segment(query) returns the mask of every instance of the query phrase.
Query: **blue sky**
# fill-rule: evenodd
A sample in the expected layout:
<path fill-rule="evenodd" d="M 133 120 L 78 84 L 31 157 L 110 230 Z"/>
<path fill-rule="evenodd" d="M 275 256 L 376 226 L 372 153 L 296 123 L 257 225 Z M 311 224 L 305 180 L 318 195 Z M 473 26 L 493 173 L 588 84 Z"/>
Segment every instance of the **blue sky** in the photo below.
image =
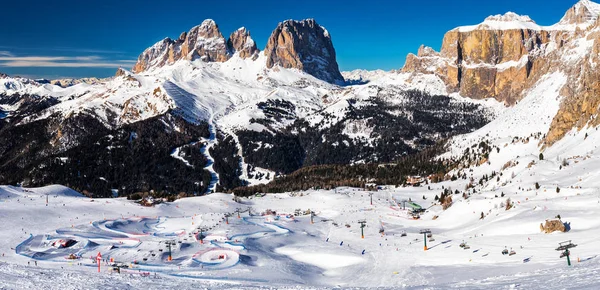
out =
<path fill-rule="evenodd" d="M 502 14 L 508 11 L 528 15 L 540 25 L 550 25 L 558 21 L 577 0 L 506 0 L 498 1 L 464 0 L 441 0 L 419 1 L 385 0 L 360 1 L 354 0 L 337 1 L 317 0 L 289 1 L 281 0 L 239 1 L 235 0 L 223 1 L 129 1 L 125 0 L 91 1 L 72 0 L 64 1 L 6 1 L 0 5 L 2 11 L 0 19 L 0 72 L 31 77 L 57 78 L 61 77 L 112 76 L 119 65 L 130 69 L 137 57 L 146 48 L 166 37 L 176 38 L 181 33 L 209 18 L 214 19 L 225 37 L 237 28 L 244 26 L 249 29 L 259 48 L 263 50 L 271 32 L 281 20 L 314 18 L 331 33 L 341 71 L 355 68 L 388 70 L 401 68 L 408 53 L 417 51 L 421 43 L 439 50 L 444 33 L 457 26 L 481 23 L 487 15 Z"/>

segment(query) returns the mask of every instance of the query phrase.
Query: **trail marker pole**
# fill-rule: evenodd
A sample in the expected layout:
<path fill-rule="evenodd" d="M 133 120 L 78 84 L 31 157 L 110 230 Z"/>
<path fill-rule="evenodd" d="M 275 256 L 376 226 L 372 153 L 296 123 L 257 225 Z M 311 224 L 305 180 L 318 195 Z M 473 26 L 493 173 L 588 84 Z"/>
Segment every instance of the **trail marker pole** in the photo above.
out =
<path fill-rule="evenodd" d="M 369 193 L 370 199 L 370 205 L 373 205 L 373 192 L 371 192 Z"/>
<path fill-rule="evenodd" d="M 97 264 L 98 268 L 98 273 L 100 273 L 100 271 L 101 261 L 102 257 L 100 252 L 99 251 L 96 257 Z"/>
<path fill-rule="evenodd" d="M 360 224 L 361 232 L 361 238 L 365 239 L 364 238 L 364 227 L 366 227 L 366 220 L 359 220 L 358 223 Z"/>
<path fill-rule="evenodd" d="M 311 220 L 311 224 L 314 224 L 314 218 L 315 214 L 314 211 L 311 211 L 310 214 Z"/>
<path fill-rule="evenodd" d="M 251 216 L 252 214 L 251 213 L 252 207 L 248 207 L 248 215 Z"/>
<path fill-rule="evenodd" d="M 422 234 L 424 234 L 424 251 L 427 251 L 428 250 L 427 245 L 427 234 L 430 234 L 431 232 L 432 231 L 428 229 L 424 229 L 419 232 Z"/>
<path fill-rule="evenodd" d="M 559 247 L 555 250 L 562 252 L 560 257 L 566 256 L 567 260 L 568 266 L 571 266 L 570 256 L 570 252 L 569 249 L 572 248 L 576 247 L 577 245 L 572 243 L 570 239 L 569 241 L 567 241 L 559 243 Z"/>

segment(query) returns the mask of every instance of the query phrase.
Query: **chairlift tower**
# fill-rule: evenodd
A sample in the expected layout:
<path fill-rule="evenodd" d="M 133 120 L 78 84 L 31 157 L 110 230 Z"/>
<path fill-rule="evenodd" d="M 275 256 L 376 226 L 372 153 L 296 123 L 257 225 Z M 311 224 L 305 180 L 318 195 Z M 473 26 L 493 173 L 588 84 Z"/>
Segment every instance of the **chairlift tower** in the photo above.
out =
<path fill-rule="evenodd" d="M 403 205 L 403 210 L 407 209 L 406 208 L 406 202 L 407 202 L 409 201 L 405 199 L 401 201 Z"/>
<path fill-rule="evenodd" d="M 364 220 L 359 220 L 358 223 L 360 224 L 361 232 L 361 238 L 365 239 L 364 238 L 364 227 L 366 227 L 366 220 L 362 219 Z"/>
<path fill-rule="evenodd" d="M 205 227 L 200 227 L 199 230 L 200 232 L 198 237 L 200 241 L 201 244 L 203 244 L 203 239 L 202 234 L 208 232 L 208 229 Z"/>
<path fill-rule="evenodd" d="M 247 210 L 248 210 L 248 215 L 251 216 L 252 215 L 251 212 L 252 208 L 250 205 Z"/>
<path fill-rule="evenodd" d="M 224 215 L 226 223 L 227 224 L 229 224 L 228 219 L 231 215 L 230 213 L 225 213 Z"/>
<path fill-rule="evenodd" d="M 375 193 L 371 192 L 369 193 L 370 199 L 370 205 L 373 205 L 373 194 Z"/>
<path fill-rule="evenodd" d="M 427 235 L 432 233 L 430 229 L 423 229 L 419 232 L 422 234 L 424 234 L 424 251 L 427 251 L 428 250 L 427 245 Z"/>
<path fill-rule="evenodd" d="M 240 208 L 236 208 L 237 216 L 239 219 L 240 217 L 241 219 L 240 214 L 241 209 Z"/>
<path fill-rule="evenodd" d="M 561 256 L 560 257 L 566 256 L 567 260 L 568 266 L 571 266 L 570 256 L 570 252 L 569 249 L 572 248 L 576 247 L 577 245 L 572 243 L 571 240 L 570 240 L 563 242 L 559 243 L 559 247 L 555 249 L 561 252 Z"/>
<path fill-rule="evenodd" d="M 172 245 L 175 245 L 176 244 L 174 240 L 171 240 L 164 243 L 167 245 L 168 249 L 168 261 L 172 261 Z"/>

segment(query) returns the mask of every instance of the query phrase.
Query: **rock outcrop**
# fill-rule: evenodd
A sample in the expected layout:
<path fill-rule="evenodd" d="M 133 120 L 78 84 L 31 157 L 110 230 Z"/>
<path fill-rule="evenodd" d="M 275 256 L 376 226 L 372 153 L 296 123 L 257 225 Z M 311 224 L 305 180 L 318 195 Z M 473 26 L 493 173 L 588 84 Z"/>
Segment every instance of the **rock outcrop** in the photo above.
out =
<path fill-rule="evenodd" d="M 516 15 L 510 12 L 503 15 L 490 16 L 481 24 L 474 26 L 459 27 L 448 32 L 444 37 L 440 54 L 430 48 L 420 47 L 418 55 L 409 55 L 402 71 L 416 73 L 436 74 L 445 82 L 450 92 L 458 92 L 462 95 L 477 99 L 488 98 L 494 98 L 509 105 L 513 104 L 520 99 L 521 92 L 526 88 L 539 50 L 550 41 L 550 33 L 534 23 L 529 17 Z"/>
<path fill-rule="evenodd" d="M 328 31 L 317 23 L 313 18 L 300 21 L 288 20 L 280 23 L 272 33 L 265 49 L 265 53 L 267 60 L 267 67 L 271 68 L 275 66 L 280 66 L 286 68 L 295 68 L 306 72 L 322 80 L 333 83 L 339 83 L 343 82 L 343 78 L 339 70 L 336 58 L 336 54 Z"/>
<path fill-rule="evenodd" d="M 546 219 L 545 224 L 540 224 L 540 230 L 546 234 L 551 233 L 557 231 L 561 232 L 565 232 L 566 228 L 563 222 L 559 220 L 547 220 Z"/>
<path fill-rule="evenodd" d="M 135 73 L 139 73 L 155 67 L 161 67 L 165 65 L 174 63 L 178 60 L 184 59 L 191 60 L 200 59 L 207 62 L 225 62 L 229 57 L 226 40 L 222 35 L 214 21 L 209 19 L 202 22 L 202 24 L 194 27 L 188 32 L 183 32 L 177 40 L 166 38 L 147 49 L 139 56 L 137 62 L 131 70 Z"/>
<path fill-rule="evenodd" d="M 228 47 L 232 53 L 238 52 L 241 58 L 245 59 L 251 57 L 254 59 L 256 59 L 258 55 L 258 50 L 254 41 L 251 37 L 249 32 L 246 28 L 242 27 L 231 34 L 227 42 Z"/>

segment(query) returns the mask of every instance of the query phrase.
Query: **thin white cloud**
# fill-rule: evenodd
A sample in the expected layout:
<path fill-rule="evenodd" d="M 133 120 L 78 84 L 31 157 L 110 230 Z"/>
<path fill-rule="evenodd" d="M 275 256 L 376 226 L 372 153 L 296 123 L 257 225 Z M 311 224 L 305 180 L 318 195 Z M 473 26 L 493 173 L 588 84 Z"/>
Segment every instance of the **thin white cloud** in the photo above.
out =
<path fill-rule="evenodd" d="M 83 68 L 87 67 L 92 68 L 114 68 L 133 65 L 136 62 L 133 60 L 115 60 L 107 59 L 97 56 L 75 56 L 71 57 L 63 56 L 20 56 L 8 55 L 0 53 L 0 67 L 62 67 Z"/>
<path fill-rule="evenodd" d="M 9 57 L 14 55 L 8 51 L 0 51 L 0 57 L 4 56 Z"/>
<path fill-rule="evenodd" d="M 59 51 L 70 52 L 83 53 L 104 54 L 124 54 L 128 53 L 123 51 L 109 50 L 97 49 L 83 48 L 61 47 L 26 47 L 4 46 L 0 46 L 0 49 L 5 49 L 15 51 L 21 51 L 25 50 L 34 51 Z"/>

